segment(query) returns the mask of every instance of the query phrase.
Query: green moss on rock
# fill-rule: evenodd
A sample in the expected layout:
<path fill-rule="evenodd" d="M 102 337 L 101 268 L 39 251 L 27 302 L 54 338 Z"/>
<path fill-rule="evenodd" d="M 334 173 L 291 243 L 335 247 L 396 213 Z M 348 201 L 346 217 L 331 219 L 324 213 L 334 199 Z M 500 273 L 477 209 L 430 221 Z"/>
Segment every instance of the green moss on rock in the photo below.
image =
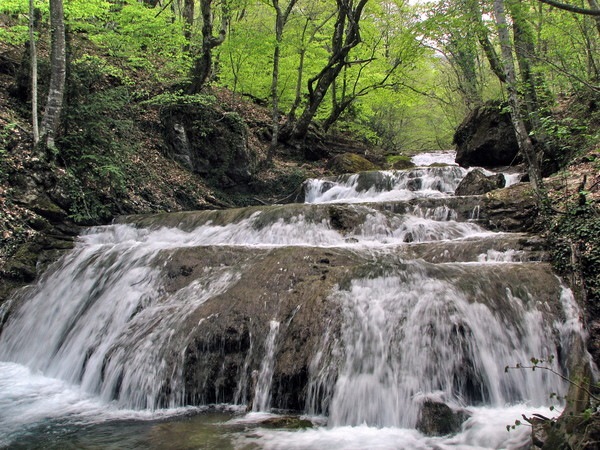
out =
<path fill-rule="evenodd" d="M 332 158 L 328 163 L 327 168 L 336 174 L 353 173 L 380 169 L 379 167 L 360 155 L 353 153 L 343 153 Z"/>

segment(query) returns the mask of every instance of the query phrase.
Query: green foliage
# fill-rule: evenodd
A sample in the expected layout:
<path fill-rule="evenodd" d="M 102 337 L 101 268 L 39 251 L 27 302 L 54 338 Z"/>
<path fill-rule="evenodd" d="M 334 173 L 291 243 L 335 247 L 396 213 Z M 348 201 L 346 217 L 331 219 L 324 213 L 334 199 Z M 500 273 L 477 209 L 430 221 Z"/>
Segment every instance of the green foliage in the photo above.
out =
<path fill-rule="evenodd" d="M 127 114 L 131 100 L 127 86 L 110 87 L 84 96 L 81 91 L 83 86 L 94 86 L 100 75 L 87 72 L 86 66 L 75 66 L 86 70 L 72 75 L 70 86 L 72 98 L 66 112 L 67 129 L 59 142 L 60 151 L 58 158 L 65 168 L 67 175 L 62 182 L 73 201 L 69 211 L 73 219 L 79 223 L 88 224 L 102 222 L 113 216 L 118 210 L 118 201 L 127 187 L 127 156 L 134 151 L 137 145 L 133 131 L 133 121 Z"/>
<path fill-rule="evenodd" d="M 209 107 L 214 105 L 216 101 L 215 96 L 204 94 L 185 94 L 181 89 L 174 92 L 166 92 L 155 96 L 140 103 L 144 105 L 164 107 L 183 106 L 190 106 Z"/>
<path fill-rule="evenodd" d="M 144 69 L 159 82 L 173 81 L 173 76 L 180 77 L 184 75 L 189 71 L 191 60 L 188 54 L 183 50 L 186 42 L 182 32 L 181 24 L 168 10 L 157 16 L 157 11 L 146 7 L 143 3 L 133 0 L 125 0 L 120 8 L 113 8 L 108 16 L 107 27 L 103 32 L 90 36 L 92 40 L 107 50 L 110 56 L 121 58 L 128 62 L 128 66 L 133 69 L 138 68 Z"/>
<path fill-rule="evenodd" d="M 585 278 L 589 304 L 597 309 L 600 298 L 600 215 L 596 206 L 586 201 L 570 208 L 566 214 L 558 216 L 551 224 L 550 233 L 550 239 L 553 263 L 557 271 L 563 275 L 578 274 Z"/>

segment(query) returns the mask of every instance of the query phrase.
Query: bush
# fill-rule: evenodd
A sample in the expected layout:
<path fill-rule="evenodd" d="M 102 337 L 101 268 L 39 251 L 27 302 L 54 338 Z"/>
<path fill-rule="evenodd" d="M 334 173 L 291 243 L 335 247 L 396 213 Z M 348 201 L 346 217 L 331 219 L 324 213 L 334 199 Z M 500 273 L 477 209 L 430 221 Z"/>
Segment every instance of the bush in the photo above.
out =
<path fill-rule="evenodd" d="M 99 91 L 87 96 L 76 97 L 77 101 L 71 103 L 66 112 L 66 130 L 59 142 L 60 153 L 57 158 L 66 170 L 68 175 L 62 182 L 71 199 L 70 214 L 77 223 L 88 224 L 106 221 L 119 210 L 118 199 L 125 193 L 128 156 L 138 146 L 133 132 L 134 128 L 133 120 L 128 116 L 130 96 L 126 87 L 120 86 Z"/>

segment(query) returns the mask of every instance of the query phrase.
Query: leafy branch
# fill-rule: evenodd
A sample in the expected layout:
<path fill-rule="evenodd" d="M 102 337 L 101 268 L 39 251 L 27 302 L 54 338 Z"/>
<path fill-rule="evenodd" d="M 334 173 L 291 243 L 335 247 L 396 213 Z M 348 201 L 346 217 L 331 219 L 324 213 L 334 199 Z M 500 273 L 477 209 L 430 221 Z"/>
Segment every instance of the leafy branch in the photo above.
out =
<path fill-rule="evenodd" d="M 563 375 L 555 370 L 551 367 L 544 365 L 539 365 L 545 363 L 552 363 L 554 357 L 550 356 L 547 360 L 539 359 L 532 357 L 529 361 L 533 364 L 528 366 L 518 363 L 514 366 L 505 366 L 505 372 L 507 372 L 511 369 L 531 369 L 533 372 L 537 369 L 546 370 L 572 385 L 580 389 L 584 392 L 589 395 L 589 397 L 599 403 L 600 403 L 600 397 L 595 395 L 587 388 L 583 385 Z"/>

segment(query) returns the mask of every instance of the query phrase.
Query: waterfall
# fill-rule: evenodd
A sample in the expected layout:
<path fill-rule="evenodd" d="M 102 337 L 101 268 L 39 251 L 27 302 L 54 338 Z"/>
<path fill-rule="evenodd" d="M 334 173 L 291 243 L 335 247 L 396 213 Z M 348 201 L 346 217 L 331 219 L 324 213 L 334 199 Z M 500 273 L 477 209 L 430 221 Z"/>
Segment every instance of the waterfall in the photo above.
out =
<path fill-rule="evenodd" d="M 305 182 L 305 204 L 127 217 L 110 226 L 91 228 L 79 238 L 74 249 L 55 264 L 36 284 L 18 293 L 0 308 L 0 437 L 0 447 L 67 422 L 69 428 L 124 418 L 137 422 L 214 404 L 225 404 L 255 411 L 248 418 L 292 410 L 328 424 L 306 432 L 260 430 L 235 438 L 257 448 L 361 448 L 374 442 L 382 448 L 517 448 L 528 440 L 526 429 L 507 435 L 505 427 L 523 414 L 557 414 L 549 409 L 561 404 L 549 394 L 565 395 L 567 383 L 548 371 L 504 370 L 533 358 L 552 358 L 551 369 L 568 377 L 569 348 L 584 337 L 579 310 L 572 294 L 552 272 L 533 236 L 485 231 L 477 221 L 484 208 L 477 197 L 451 198 L 466 170 L 450 166 L 355 174 Z M 417 430 L 426 402 L 442 404 L 463 417 L 453 437 L 428 437 Z"/>
<path fill-rule="evenodd" d="M 272 320 L 270 324 L 269 332 L 266 339 L 264 357 L 257 378 L 254 397 L 253 411 L 268 411 L 270 408 L 270 402 L 271 386 L 274 369 L 276 341 L 279 330 L 279 322 Z"/>
<path fill-rule="evenodd" d="M 419 411 L 421 395 L 433 395 L 457 406 L 472 404 L 488 404 L 496 407 L 526 400 L 537 406 L 545 404 L 549 392 L 564 392 L 565 382 L 547 372 L 535 378 L 523 372 L 505 373 L 505 365 L 529 361 L 532 355 L 554 354 L 568 341 L 557 332 L 547 334 L 548 326 L 541 311 L 531 305 L 532 297 L 526 293 L 520 299 L 509 290 L 502 295 L 502 311 L 494 311 L 494 305 L 470 302 L 466 294 L 447 280 L 432 278 L 425 267 L 416 264 L 406 267 L 403 274 L 353 280 L 348 290 L 341 290 L 333 294 L 343 311 L 342 337 L 335 352 L 344 354 L 342 365 L 328 370 L 315 364 L 316 373 L 322 374 L 337 369 L 339 374 L 335 383 L 329 413 L 331 423 L 336 426 L 365 424 L 382 427 L 415 427 Z M 553 370 L 560 370 L 555 361 Z"/>
<path fill-rule="evenodd" d="M 305 198 L 307 203 L 343 203 L 403 200 L 408 200 L 418 196 L 437 197 L 452 194 L 467 171 L 457 166 L 449 166 L 447 167 L 438 167 L 420 168 L 407 171 L 389 171 L 367 172 L 324 179 L 310 179 L 305 184 Z"/>
<path fill-rule="evenodd" d="M 52 377 L 75 384 L 107 401 L 117 399 L 121 406 L 137 409 L 181 406 L 184 394 L 180 374 L 181 354 L 189 340 L 178 328 L 206 300 L 223 292 L 236 280 L 236 275 L 220 268 L 208 270 L 202 277 L 172 295 L 161 293 L 159 270 L 154 265 L 159 257 L 160 242 L 144 247 L 134 239 L 135 230 L 129 230 L 124 240 L 109 240 L 105 234 L 115 237 L 110 229 L 87 237 L 52 273 L 47 275 L 33 292 L 28 300 L 8 322 L 0 336 L 0 360 L 17 362 Z"/>

